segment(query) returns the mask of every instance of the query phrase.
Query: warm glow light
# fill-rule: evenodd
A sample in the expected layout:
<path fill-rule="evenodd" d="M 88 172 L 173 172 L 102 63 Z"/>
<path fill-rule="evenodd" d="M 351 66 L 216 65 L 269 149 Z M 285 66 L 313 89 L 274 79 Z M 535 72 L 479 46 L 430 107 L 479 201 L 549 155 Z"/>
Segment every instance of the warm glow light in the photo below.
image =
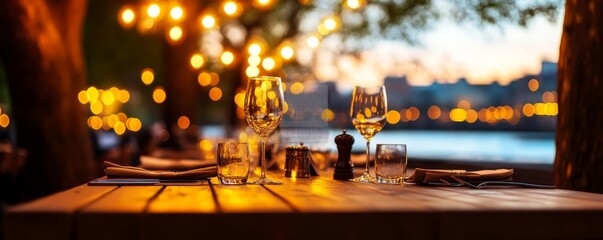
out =
<path fill-rule="evenodd" d="M 209 94 L 210 99 L 215 102 L 220 100 L 222 97 L 222 91 L 221 89 L 217 87 L 214 87 L 210 89 Z"/>
<path fill-rule="evenodd" d="M 264 10 L 268 9 L 274 5 L 274 2 L 277 0 L 253 0 L 252 5 L 256 8 Z"/>
<path fill-rule="evenodd" d="M 269 71 L 273 70 L 275 66 L 275 62 L 273 58 L 269 57 L 266 57 L 262 62 L 262 66 L 265 70 Z"/>
<path fill-rule="evenodd" d="M 141 74 L 141 78 L 142 82 L 146 85 L 150 85 L 154 80 L 154 72 L 153 70 L 149 68 L 144 68 Z"/>
<path fill-rule="evenodd" d="M 467 113 L 466 110 L 459 108 L 455 108 L 451 110 L 449 115 L 451 120 L 455 122 L 461 122 L 465 121 L 467 117 Z"/>
<path fill-rule="evenodd" d="M 360 8 L 364 3 L 364 1 L 358 0 L 346 0 L 346 6 L 351 9 L 354 10 L 356 10 Z"/>
<path fill-rule="evenodd" d="M 465 100 L 462 100 L 458 102 L 457 107 L 463 109 L 468 110 L 466 109 L 470 109 L 471 105 L 470 105 L 469 101 Z"/>
<path fill-rule="evenodd" d="M 256 67 L 261 63 L 261 59 L 260 57 L 256 55 L 253 55 L 248 58 L 248 62 L 250 66 L 256 66 Z"/>
<path fill-rule="evenodd" d="M 216 24 L 216 20 L 214 16 L 210 15 L 207 15 L 203 17 L 201 21 L 203 27 L 207 29 L 213 28 Z"/>
<path fill-rule="evenodd" d="M 240 92 L 239 92 L 235 95 L 234 100 L 235 104 L 240 108 L 243 108 L 244 106 L 245 94 L 246 93 L 242 91 Z"/>
<path fill-rule="evenodd" d="M 85 104 L 89 102 L 88 101 L 87 92 L 84 90 L 83 90 L 78 93 L 78 100 L 81 104 Z"/>
<path fill-rule="evenodd" d="M 146 18 L 144 20 L 139 22 L 138 29 L 142 32 L 147 32 L 152 29 L 155 25 L 155 21 L 154 19 Z"/>
<path fill-rule="evenodd" d="M 10 123 L 10 118 L 5 114 L 1 114 L 0 117 L 0 126 L 4 128 L 8 127 L 8 126 Z"/>
<path fill-rule="evenodd" d="M 284 46 L 281 50 L 280 52 L 282 57 L 286 60 L 290 60 L 293 56 L 294 55 L 294 51 L 292 47 L 288 46 Z"/>
<path fill-rule="evenodd" d="M 292 93 L 296 95 L 302 93 L 304 89 L 304 84 L 300 82 L 294 82 L 290 87 L 291 94 Z"/>
<path fill-rule="evenodd" d="M 539 84 L 538 80 L 534 79 L 531 79 L 528 83 L 528 87 L 530 91 L 534 92 L 538 90 L 539 86 Z"/>
<path fill-rule="evenodd" d="M 198 75 L 198 83 L 202 86 L 208 86 L 211 82 L 211 78 L 210 74 L 206 72 L 203 72 Z"/>
<path fill-rule="evenodd" d="M 137 132 L 142 128 L 142 124 L 140 120 L 137 118 L 130 118 L 126 120 L 126 125 L 127 129 L 133 132 Z"/>
<path fill-rule="evenodd" d="M 401 117 L 400 112 L 399 112 L 395 110 L 391 110 L 387 113 L 387 117 L 386 119 L 388 123 L 394 125 L 392 124 L 397 124 L 401 119 Z"/>
<path fill-rule="evenodd" d="M 466 111 L 466 120 L 468 123 L 472 123 L 476 122 L 478 118 L 478 114 L 475 110 L 471 109 Z"/>
<path fill-rule="evenodd" d="M 411 112 L 411 116 L 410 120 L 414 121 L 418 120 L 420 116 L 420 112 L 418 108 L 416 107 L 411 107 L 407 110 Z"/>
<path fill-rule="evenodd" d="M 189 118 L 185 116 L 182 116 L 178 118 L 177 123 L 178 127 L 182 129 L 186 129 L 190 126 L 190 122 Z"/>
<path fill-rule="evenodd" d="M 259 69 L 257 67 L 253 66 L 248 66 L 246 69 L 246 75 L 249 77 L 254 77 L 259 75 Z"/>
<path fill-rule="evenodd" d="M 122 112 L 120 112 L 115 115 L 118 117 L 119 121 L 126 123 L 124 122 L 126 122 L 128 118 L 126 114 Z"/>
<path fill-rule="evenodd" d="M 327 17 L 323 22 L 324 26 L 327 30 L 332 31 L 336 30 L 338 27 L 338 20 L 334 17 Z"/>
<path fill-rule="evenodd" d="M 547 105 L 544 103 L 536 103 L 535 105 L 534 103 L 535 110 L 535 114 L 538 115 L 546 115 L 547 111 Z"/>
<path fill-rule="evenodd" d="M 331 32 L 325 27 L 324 23 L 320 23 L 317 27 L 317 29 L 318 33 L 324 36 L 325 35 L 329 34 Z"/>
<path fill-rule="evenodd" d="M 543 93 L 542 97 L 542 101 L 546 103 L 549 103 L 556 102 L 555 96 L 553 92 L 545 91 L 547 92 Z"/>
<path fill-rule="evenodd" d="M 199 141 L 199 146 L 200 150 L 205 151 L 212 151 L 213 149 L 213 143 L 210 141 L 206 139 Z"/>
<path fill-rule="evenodd" d="M 329 121 L 333 120 L 335 115 L 333 111 L 329 109 L 324 109 L 321 113 L 321 119 L 324 121 Z"/>
<path fill-rule="evenodd" d="M 221 62 L 225 65 L 230 65 L 234 62 L 235 58 L 234 53 L 230 51 L 227 50 L 222 53 L 220 58 Z"/>
<path fill-rule="evenodd" d="M 162 103 L 165 101 L 166 97 L 166 93 L 164 89 L 160 87 L 157 87 L 153 92 L 153 96 L 152 94 L 153 100 L 157 103 Z"/>
<path fill-rule="evenodd" d="M 195 69 L 199 69 L 204 65 L 205 61 L 205 60 L 201 54 L 197 53 L 193 54 L 190 60 L 191 67 L 192 67 Z"/>
<path fill-rule="evenodd" d="M 210 86 L 215 86 L 219 84 L 220 78 L 218 74 L 214 72 L 211 72 L 210 75 L 211 80 L 210 82 Z"/>
<path fill-rule="evenodd" d="M 250 44 L 248 48 L 248 53 L 251 55 L 259 55 L 261 53 L 262 49 L 260 45 L 256 43 L 252 43 L 254 44 Z"/>
<path fill-rule="evenodd" d="M 134 25 L 136 17 L 136 15 L 132 8 L 128 6 L 126 6 L 122 8 L 119 14 L 119 22 L 124 28 L 128 28 Z"/>
<path fill-rule="evenodd" d="M 103 104 L 99 101 L 95 101 L 90 104 L 90 109 L 93 114 L 100 114 L 102 112 L 103 108 Z"/>
<path fill-rule="evenodd" d="M 125 133 L 126 129 L 126 127 L 124 123 L 120 121 L 118 122 L 116 122 L 113 127 L 116 134 L 119 135 L 123 135 Z"/>
<path fill-rule="evenodd" d="M 182 19 L 184 14 L 184 13 L 183 9 L 179 6 L 176 6 L 172 8 L 170 12 L 170 16 L 173 20 L 178 21 Z"/>
<path fill-rule="evenodd" d="M 236 14 L 238 10 L 238 6 L 235 2 L 229 1 L 225 3 L 223 7 L 224 12 L 229 16 L 232 16 Z"/>
<path fill-rule="evenodd" d="M 118 96 L 118 100 L 119 102 L 124 103 L 128 102 L 130 98 L 130 93 L 126 90 L 120 90 Z"/>
<path fill-rule="evenodd" d="M 101 100 L 105 105 L 110 105 L 114 103 L 115 101 L 115 96 L 112 91 L 105 91 L 102 93 Z"/>
<path fill-rule="evenodd" d="M 320 44 L 320 40 L 317 36 L 311 35 L 313 36 L 309 36 L 306 40 L 306 44 L 311 48 L 316 48 Z"/>
<path fill-rule="evenodd" d="M 437 106 L 434 105 L 429 108 L 427 114 L 428 112 L 428 117 L 433 120 L 438 119 L 441 115 L 441 109 Z"/>
<path fill-rule="evenodd" d="M 147 9 L 147 15 L 151 18 L 157 18 L 159 15 L 161 11 L 161 10 L 158 4 L 151 4 Z"/>
<path fill-rule="evenodd" d="M 173 26 L 169 31 L 169 38 L 174 42 L 178 42 L 182 39 L 183 35 L 183 31 L 181 27 L 177 26 Z"/>
<path fill-rule="evenodd" d="M 89 117 L 87 122 L 89 127 L 95 130 L 99 130 L 102 126 L 102 119 L 100 117 L 96 116 L 93 116 Z"/>
<path fill-rule="evenodd" d="M 88 102 L 94 102 L 98 101 L 99 96 L 99 92 L 97 88 L 92 86 L 87 89 L 86 93 L 88 100 Z"/>

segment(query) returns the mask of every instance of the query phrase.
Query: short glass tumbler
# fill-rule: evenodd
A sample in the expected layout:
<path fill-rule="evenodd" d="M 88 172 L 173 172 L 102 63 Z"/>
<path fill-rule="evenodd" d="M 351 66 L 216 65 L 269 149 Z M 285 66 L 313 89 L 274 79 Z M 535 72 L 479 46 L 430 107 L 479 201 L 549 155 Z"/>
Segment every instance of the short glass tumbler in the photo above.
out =
<path fill-rule="evenodd" d="M 222 143 L 218 143 L 217 157 L 218 173 L 218 178 L 221 184 L 234 185 L 246 183 L 248 178 L 250 162 L 249 147 L 247 143 L 227 142 Z"/>
<path fill-rule="evenodd" d="M 393 184 L 402 184 L 404 180 L 407 163 L 407 149 L 405 144 L 377 144 L 376 149 L 375 166 L 376 180 L 378 183 Z"/>

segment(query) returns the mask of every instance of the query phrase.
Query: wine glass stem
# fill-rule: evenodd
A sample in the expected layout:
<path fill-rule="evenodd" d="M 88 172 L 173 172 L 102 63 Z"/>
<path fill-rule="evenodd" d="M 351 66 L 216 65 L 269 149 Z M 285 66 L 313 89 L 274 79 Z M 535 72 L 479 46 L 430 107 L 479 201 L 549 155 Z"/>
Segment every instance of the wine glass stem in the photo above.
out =
<path fill-rule="evenodd" d="M 266 139 L 262 138 L 260 138 L 260 156 L 261 172 L 260 179 L 264 179 L 266 178 L 265 174 L 266 170 L 266 166 L 265 151 L 265 143 Z"/>
<path fill-rule="evenodd" d="M 365 173 L 368 174 L 369 174 L 369 170 L 370 156 L 370 140 L 367 140 L 366 145 L 366 158 Z"/>

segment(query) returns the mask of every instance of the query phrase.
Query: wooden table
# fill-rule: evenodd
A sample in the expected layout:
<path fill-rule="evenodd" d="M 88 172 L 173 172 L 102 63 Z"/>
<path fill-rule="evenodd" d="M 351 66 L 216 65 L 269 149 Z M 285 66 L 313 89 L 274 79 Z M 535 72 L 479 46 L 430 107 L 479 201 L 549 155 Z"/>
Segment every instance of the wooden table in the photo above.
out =
<path fill-rule="evenodd" d="M 603 195 L 565 190 L 525 189 L 473 189 L 458 187 L 423 187 L 410 184 L 398 185 L 363 184 L 331 180 L 329 176 L 306 179 L 289 179 L 272 175 L 284 181 L 284 185 L 262 186 L 251 185 L 237 186 L 218 185 L 215 179 L 198 186 L 81 186 L 27 203 L 9 208 L 5 214 L 3 232 L 6 239 L 219 239 L 355 239 L 387 237 L 398 239 L 459 239 L 560 238 L 564 239 L 603 238 Z"/>

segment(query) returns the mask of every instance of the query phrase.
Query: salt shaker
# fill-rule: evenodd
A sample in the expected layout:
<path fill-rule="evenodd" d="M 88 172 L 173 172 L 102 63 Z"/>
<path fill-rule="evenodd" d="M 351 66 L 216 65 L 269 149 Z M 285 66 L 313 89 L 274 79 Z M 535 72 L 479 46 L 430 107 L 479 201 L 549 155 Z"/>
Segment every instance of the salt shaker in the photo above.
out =
<path fill-rule="evenodd" d="M 333 178 L 336 180 L 348 180 L 354 178 L 354 173 L 353 164 L 351 160 L 351 154 L 352 146 L 354 142 L 354 137 L 346 133 L 346 130 L 344 129 L 341 134 L 335 137 L 335 143 L 337 144 L 338 154 L 338 158 L 335 164 L 335 168 Z"/>

